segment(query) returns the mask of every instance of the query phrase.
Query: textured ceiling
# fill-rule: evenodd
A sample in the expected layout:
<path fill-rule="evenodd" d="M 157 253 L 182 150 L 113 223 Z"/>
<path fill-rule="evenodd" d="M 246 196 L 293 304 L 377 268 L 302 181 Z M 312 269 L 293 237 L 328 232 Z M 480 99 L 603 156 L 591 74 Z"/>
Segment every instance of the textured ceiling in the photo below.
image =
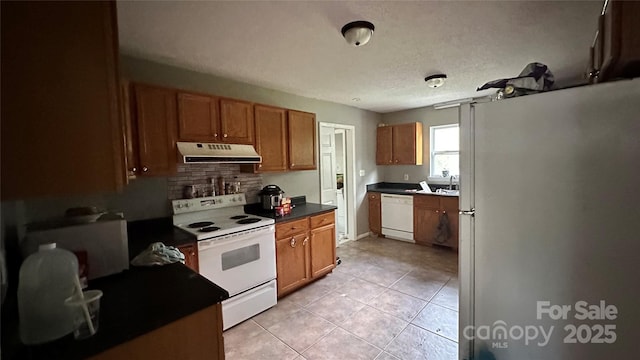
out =
<path fill-rule="evenodd" d="M 555 75 L 557 84 L 573 84 L 580 80 L 588 61 L 588 50 L 593 38 L 602 4 L 598 1 L 498 1 L 494 2 L 430 1 L 240 1 L 168 2 L 122 1 L 117 3 L 121 53 L 128 54 L 303 96 L 345 104 L 382 113 L 424 106 L 486 94 L 492 91 L 478 93 L 474 89 L 488 81 L 517 75 L 527 63 L 537 61 L 547 64 Z M 343 25 L 354 20 L 370 20 L 376 27 L 372 40 L 365 47 L 350 47 L 339 32 Z M 427 88 L 424 76 L 440 72 L 448 74 L 447 84 L 437 89 Z"/>

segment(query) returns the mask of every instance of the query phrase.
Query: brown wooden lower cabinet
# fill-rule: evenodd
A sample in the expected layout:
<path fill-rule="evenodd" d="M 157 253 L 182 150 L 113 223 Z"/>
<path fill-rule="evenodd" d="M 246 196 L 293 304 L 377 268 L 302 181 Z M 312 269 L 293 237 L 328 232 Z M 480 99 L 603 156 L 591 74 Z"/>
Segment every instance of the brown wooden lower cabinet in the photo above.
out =
<path fill-rule="evenodd" d="M 310 278 L 309 263 L 310 258 L 309 247 L 307 246 L 308 238 L 308 231 L 298 233 L 276 240 L 277 289 L 279 297 L 294 290 L 307 283 Z"/>
<path fill-rule="evenodd" d="M 220 360 L 225 359 L 222 326 L 222 315 L 221 304 L 218 303 L 145 334 L 125 343 L 121 344 L 90 358 L 91 360 L 132 359 L 161 359 Z"/>
<path fill-rule="evenodd" d="M 335 266 L 336 259 L 335 242 L 335 223 L 334 223 L 317 228 L 311 228 L 310 248 L 311 268 L 311 277 L 314 278 L 322 276 L 332 271 Z"/>
<path fill-rule="evenodd" d="M 369 210 L 369 228 L 372 233 L 376 235 L 381 235 L 381 202 L 380 193 L 376 192 L 368 192 Z"/>
<path fill-rule="evenodd" d="M 184 254 L 185 258 L 185 265 L 190 268 L 196 272 L 199 272 L 199 266 L 198 257 L 197 244 L 188 244 L 182 245 L 177 247 L 178 250 Z"/>
<path fill-rule="evenodd" d="M 278 298 L 290 293 L 314 280 L 327 274 L 335 268 L 336 258 L 335 253 L 335 211 L 276 224 L 276 257 Z"/>
<path fill-rule="evenodd" d="M 458 197 L 453 196 L 425 195 L 414 195 L 414 239 L 417 244 L 428 245 L 439 245 L 451 247 L 457 250 L 459 238 L 458 234 L 459 232 Z M 438 233 L 438 226 L 444 213 L 447 217 L 449 222 L 450 237 L 445 243 L 439 243 L 435 240 Z"/>

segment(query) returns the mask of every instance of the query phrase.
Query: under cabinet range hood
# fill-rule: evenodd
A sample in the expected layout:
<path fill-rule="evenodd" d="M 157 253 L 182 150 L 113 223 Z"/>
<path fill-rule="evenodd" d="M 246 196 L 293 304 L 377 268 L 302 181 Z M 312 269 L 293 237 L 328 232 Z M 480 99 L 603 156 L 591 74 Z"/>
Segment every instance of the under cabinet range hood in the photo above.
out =
<path fill-rule="evenodd" d="M 251 145 L 235 144 L 207 143 L 177 142 L 177 146 L 184 163 L 234 163 L 245 164 L 262 163 L 262 158 Z"/>

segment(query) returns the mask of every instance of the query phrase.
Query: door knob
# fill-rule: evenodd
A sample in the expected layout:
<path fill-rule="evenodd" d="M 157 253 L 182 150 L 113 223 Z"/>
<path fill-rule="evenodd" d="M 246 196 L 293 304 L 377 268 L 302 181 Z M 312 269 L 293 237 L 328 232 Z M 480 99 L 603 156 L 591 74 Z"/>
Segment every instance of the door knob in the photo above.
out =
<path fill-rule="evenodd" d="M 142 169 L 143 172 L 148 172 L 149 169 L 145 166 L 143 166 Z"/>

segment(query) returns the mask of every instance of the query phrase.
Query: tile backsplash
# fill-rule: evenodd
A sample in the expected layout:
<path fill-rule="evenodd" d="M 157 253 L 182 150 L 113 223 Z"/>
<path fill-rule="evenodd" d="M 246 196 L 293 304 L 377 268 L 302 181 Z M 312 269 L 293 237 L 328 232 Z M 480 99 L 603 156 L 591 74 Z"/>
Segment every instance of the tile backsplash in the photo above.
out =
<path fill-rule="evenodd" d="M 262 188 L 262 176 L 258 174 L 240 172 L 240 164 L 178 164 L 176 175 L 168 178 L 168 194 L 169 200 L 172 200 L 184 198 L 183 193 L 185 185 L 196 185 L 209 184 L 211 178 L 217 179 L 219 176 L 223 176 L 226 181 L 233 181 L 235 176 L 241 183 L 240 192 L 246 193 L 247 203 L 254 203 L 259 202 L 258 193 Z"/>

